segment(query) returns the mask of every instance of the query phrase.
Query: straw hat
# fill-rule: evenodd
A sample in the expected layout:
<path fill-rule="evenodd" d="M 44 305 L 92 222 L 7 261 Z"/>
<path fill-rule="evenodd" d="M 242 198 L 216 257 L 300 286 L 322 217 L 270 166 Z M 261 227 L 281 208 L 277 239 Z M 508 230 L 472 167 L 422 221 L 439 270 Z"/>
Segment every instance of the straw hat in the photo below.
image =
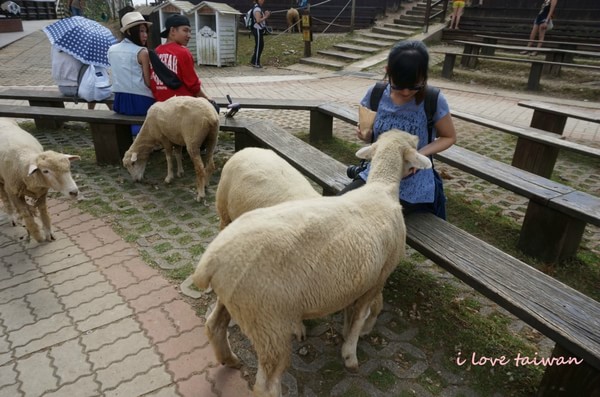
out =
<path fill-rule="evenodd" d="M 122 27 L 120 30 L 123 34 L 129 29 L 137 25 L 146 24 L 148 27 L 152 25 L 152 23 L 145 20 L 141 13 L 136 11 L 127 13 L 122 17 L 121 21 Z"/>

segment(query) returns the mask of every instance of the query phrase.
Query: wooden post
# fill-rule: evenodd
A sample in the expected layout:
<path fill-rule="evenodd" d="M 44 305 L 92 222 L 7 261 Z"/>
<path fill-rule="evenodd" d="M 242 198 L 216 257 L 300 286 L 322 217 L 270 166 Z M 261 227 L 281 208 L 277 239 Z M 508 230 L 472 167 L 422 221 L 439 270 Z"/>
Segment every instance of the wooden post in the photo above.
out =
<path fill-rule="evenodd" d="M 302 27 L 304 46 L 304 57 L 311 57 L 311 49 L 312 35 L 310 11 L 310 4 L 303 13 L 301 17 L 302 21 Z"/>

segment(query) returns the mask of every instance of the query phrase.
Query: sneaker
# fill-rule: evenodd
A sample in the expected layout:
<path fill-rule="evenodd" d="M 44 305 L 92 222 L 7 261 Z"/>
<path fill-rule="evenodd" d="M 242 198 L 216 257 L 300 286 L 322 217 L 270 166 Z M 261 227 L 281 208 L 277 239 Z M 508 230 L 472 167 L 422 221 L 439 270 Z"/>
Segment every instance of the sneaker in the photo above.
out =
<path fill-rule="evenodd" d="M 518 53 L 522 54 L 520 55 L 526 55 L 530 52 L 525 50 Z"/>
<path fill-rule="evenodd" d="M 537 51 L 534 51 L 530 53 L 529 56 L 536 56 L 538 54 Z"/>
<path fill-rule="evenodd" d="M 258 64 L 253 64 L 253 67 L 256 68 L 262 68 L 262 65 Z"/>

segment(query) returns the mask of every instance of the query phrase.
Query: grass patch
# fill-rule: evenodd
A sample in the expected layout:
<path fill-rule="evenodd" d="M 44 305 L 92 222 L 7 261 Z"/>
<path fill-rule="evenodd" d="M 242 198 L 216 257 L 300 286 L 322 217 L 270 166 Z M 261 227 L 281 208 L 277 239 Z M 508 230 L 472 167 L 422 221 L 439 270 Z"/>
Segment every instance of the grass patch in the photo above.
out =
<path fill-rule="evenodd" d="M 194 272 L 195 268 L 192 264 L 187 264 L 175 269 L 167 271 L 166 272 L 167 275 L 170 279 L 175 280 L 181 282 L 188 278 L 193 272 Z"/>
<path fill-rule="evenodd" d="M 264 66 L 279 67 L 286 67 L 299 62 L 300 58 L 304 57 L 304 42 L 301 34 L 276 34 L 265 37 L 265 46 L 261 58 L 261 63 Z M 345 33 L 328 33 L 324 34 L 314 34 L 311 44 L 311 51 L 314 55 L 317 51 L 330 48 L 335 44 L 343 42 L 348 40 L 349 34 Z M 238 51 L 237 56 L 238 64 L 245 65 L 249 65 L 254 49 L 254 37 L 249 33 L 238 33 Z"/>

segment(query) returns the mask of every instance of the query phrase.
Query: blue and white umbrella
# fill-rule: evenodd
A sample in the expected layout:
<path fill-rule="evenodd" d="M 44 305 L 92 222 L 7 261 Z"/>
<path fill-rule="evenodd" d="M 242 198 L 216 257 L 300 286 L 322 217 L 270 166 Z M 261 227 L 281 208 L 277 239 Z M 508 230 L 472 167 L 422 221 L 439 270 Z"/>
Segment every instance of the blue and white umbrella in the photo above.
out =
<path fill-rule="evenodd" d="M 85 64 L 108 67 L 110 66 L 107 55 L 108 50 L 110 46 L 117 43 L 117 41 L 111 31 L 99 23 L 81 16 L 73 16 L 73 17 L 62 19 L 50 25 L 46 26 L 43 30 L 49 38 L 50 43 L 59 49 L 73 56 L 77 59 Z"/>

